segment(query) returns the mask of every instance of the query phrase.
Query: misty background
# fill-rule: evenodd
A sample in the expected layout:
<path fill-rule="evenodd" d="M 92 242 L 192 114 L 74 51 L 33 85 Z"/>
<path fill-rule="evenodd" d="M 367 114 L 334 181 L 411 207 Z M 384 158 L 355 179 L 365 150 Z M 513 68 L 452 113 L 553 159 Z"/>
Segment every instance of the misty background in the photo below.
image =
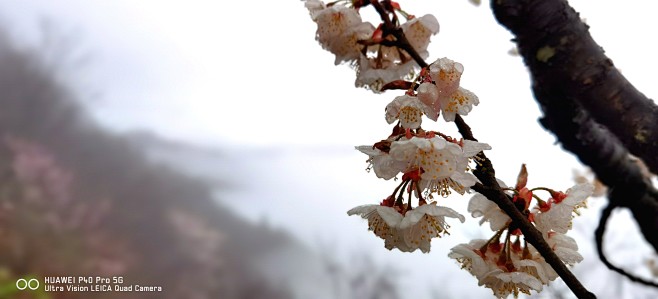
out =
<path fill-rule="evenodd" d="M 347 216 L 345 211 L 357 205 L 379 202 L 393 186 L 365 171 L 367 159 L 352 146 L 376 142 L 390 130 L 383 119 L 383 108 L 394 94 L 375 95 L 353 88 L 354 73 L 347 66 L 333 66 L 333 58 L 314 42 L 315 27 L 300 1 L 268 1 L 216 3 L 205 1 L 0 1 L 0 169 L 3 176 L 1 197 L 0 282 L 11 282 L 26 275 L 122 275 L 129 282 L 164 286 L 164 293 L 93 294 L 100 298 L 475 298 L 492 296 L 489 290 L 477 287 L 477 281 L 446 256 L 449 248 L 474 238 L 486 238 L 488 233 L 472 220 L 463 225 L 452 223 L 451 236 L 434 241 L 431 254 L 388 252 L 360 218 Z M 575 159 L 553 143 L 555 139 L 536 124 L 539 112 L 531 98 L 528 79 L 520 58 L 505 54 L 512 46 L 510 35 L 497 25 L 486 7 L 475 8 L 464 1 L 437 1 L 433 3 L 412 2 L 403 7 L 416 14 L 435 13 L 442 27 L 430 46 L 431 57 L 448 56 L 466 65 L 462 83 L 477 93 L 482 103 L 467 117 L 477 137 L 493 146 L 490 156 L 501 179 L 513 183 L 521 163 L 528 163 L 531 185 L 541 185 L 563 190 L 573 185 L 572 169 L 583 171 Z M 574 1 L 592 26 L 593 34 L 633 83 L 650 96 L 656 89 L 645 69 L 656 62 L 648 59 L 658 49 L 649 41 L 631 37 L 626 31 L 646 25 L 650 18 L 617 9 L 615 17 L 622 20 L 611 26 L 604 8 L 616 9 L 610 0 L 587 6 L 583 1 Z M 578 241 L 586 260 L 573 270 L 585 285 L 602 298 L 655 298 L 657 291 L 636 286 L 605 270 L 590 244 L 603 199 L 592 199 L 590 207 L 576 220 L 573 235 Z M 614 262 L 650 276 L 646 262 L 652 255 L 627 212 L 614 215 L 606 247 Z M 572 297 L 559 281 L 536 298 Z M 467 197 L 456 196 L 441 201 L 466 215 Z M 53 298 L 90 298 L 86 293 L 48 293 Z M 633 53 L 627 52 L 628 44 L 635 45 Z"/>

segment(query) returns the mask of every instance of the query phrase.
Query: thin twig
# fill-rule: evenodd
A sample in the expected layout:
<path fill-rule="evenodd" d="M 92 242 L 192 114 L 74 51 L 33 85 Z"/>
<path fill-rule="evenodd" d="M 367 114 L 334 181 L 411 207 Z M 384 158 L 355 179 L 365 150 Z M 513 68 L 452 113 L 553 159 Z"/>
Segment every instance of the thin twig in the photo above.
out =
<path fill-rule="evenodd" d="M 473 190 L 484 195 L 490 200 L 496 203 L 512 220 L 521 230 L 524 236 L 529 243 L 533 245 L 546 261 L 565 282 L 574 294 L 579 298 L 596 298 L 595 295 L 587 290 L 559 258 L 544 239 L 541 233 L 530 222 L 525 215 L 521 213 L 496 181 L 494 168 L 490 160 L 481 151 L 478 155 L 478 165 L 474 173 L 482 183 L 472 187 Z M 455 119 L 456 124 L 460 133 L 465 139 L 477 141 L 474 137 L 469 126 L 466 124 L 461 116 L 457 115 Z"/>
<path fill-rule="evenodd" d="M 594 294 L 588 291 L 569 270 L 545 241 L 542 235 L 514 205 L 498 184 L 495 178 L 495 172 L 491 162 L 482 152 L 478 154 L 480 163 L 474 173 L 484 184 L 477 184 L 472 188 L 496 203 L 501 209 L 507 213 L 510 217 L 519 227 L 528 241 L 533 245 L 544 258 L 565 282 L 578 298 L 596 298 Z M 374 0 L 370 0 L 370 2 L 379 14 L 384 24 L 384 33 L 390 33 L 395 37 L 399 47 L 405 50 L 416 62 L 422 68 L 429 66 L 413 47 L 409 43 L 403 31 L 390 20 L 389 15 L 379 1 Z M 455 122 L 463 138 L 476 141 L 469 127 L 458 114 Z"/>
<path fill-rule="evenodd" d="M 381 18 L 384 23 L 384 33 L 389 33 L 393 35 L 396 39 L 397 47 L 402 49 L 406 51 L 422 69 L 428 66 L 428 65 L 425 61 L 411 45 L 404 34 L 402 29 L 394 25 L 389 16 L 387 11 L 384 8 L 379 1 L 374 0 L 370 0 L 370 2 L 375 8 L 379 14 Z"/>
<path fill-rule="evenodd" d="M 602 212 L 598 227 L 595 232 L 596 244 L 597 252 L 601 261 L 610 269 L 626 277 L 631 281 L 645 285 L 654 287 L 658 287 L 658 283 L 643 279 L 628 272 L 614 265 L 610 262 L 606 256 L 603 251 L 603 246 L 604 236 L 608 220 L 612 212 L 617 206 L 610 204 L 604 208 Z"/>

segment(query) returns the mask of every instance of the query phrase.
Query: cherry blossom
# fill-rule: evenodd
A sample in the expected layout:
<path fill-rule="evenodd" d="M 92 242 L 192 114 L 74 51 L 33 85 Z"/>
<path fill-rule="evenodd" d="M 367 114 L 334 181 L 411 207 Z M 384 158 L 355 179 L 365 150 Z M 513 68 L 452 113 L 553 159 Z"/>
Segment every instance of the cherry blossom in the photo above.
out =
<path fill-rule="evenodd" d="M 460 63 L 444 57 L 437 60 L 430 65 L 430 76 L 435 83 L 434 83 L 443 95 L 452 94 L 459 89 L 461 76 L 464 71 L 464 66 Z"/>
<path fill-rule="evenodd" d="M 357 72 L 355 86 L 368 88 L 375 92 L 380 92 L 382 87 L 387 83 L 402 79 L 411 79 L 420 69 L 418 63 L 414 61 L 409 53 L 394 43 L 398 38 L 391 33 L 375 27 L 371 22 L 363 22 L 357 8 L 364 4 L 353 2 L 347 6 L 340 2 L 333 2 L 328 4 L 315 0 L 309 0 L 304 3 L 313 21 L 317 24 L 316 38 L 323 48 L 336 55 L 335 64 L 346 62 L 353 66 Z M 436 18 L 430 14 L 418 18 L 401 10 L 397 2 L 392 8 L 408 20 L 400 26 L 401 32 L 405 34 L 410 46 L 423 58 L 427 58 L 429 54 L 427 50 L 431 37 L 439 32 L 439 24 Z"/>
<path fill-rule="evenodd" d="M 543 286 L 556 279 L 558 275 L 533 246 L 526 242 L 521 231 L 499 207 L 481 194 L 475 194 L 469 203 L 468 210 L 475 218 L 481 217 L 480 223 L 489 222 L 491 229 L 496 233 L 488 240 L 477 240 L 467 244 L 461 244 L 453 248 L 449 256 L 455 259 L 466 269 L 479 280 L 479 284 L 492 289 L 495 296 L 503 299 L 512 293 L 515 297 L 520 293 L 529 294 L 531 290 L 541 291 Z M 562 262 L 571 266 L 582 261 L 583 257 L 578 252 L 578 246 L 574 239 L 564 234 L 570 227 L 574 209 L 583 205 L 584 201 L 591 193 L 593 186 L 586 184 L 574 186 L 565 193 L 542 187 L 530 189 L 527 187 L 528 179 L 528 171 L 523 164 L 514 188 L 509 188 L 501 180 L 499 183 L 517 207 L 543 234 L 544 239 Z M 537 191 L 546 191 L 552 196 L 548 201 L 541 200 Z M 533 213 L 529 212 L 532 199 L 538 200 Z M 501 238 L 505 233 L 505 238 Z"/>
<path fill-rule="evenodd" d="M 359 215 L 363 218 L 368 220 L 369 230 L 373 231 L 375 235 L 383 239 L 389 238 L 392 234 L 396 233 L 396 229 L 403 217 L 397 210 L 391 207 L 380 205 L 371 205 L 362 205 L 349 210 L 346 214 L 351 215 Z"/>
<path fill-rule="evenodd" d="M 428 14 L 418 18 L 412 18 L 400 26 L 402 29 L 407 39 L 416 52 L 423 58 L 427 58 L 429 55 L 427 48 L 430 42 L 430 37 L 438 33 L 440 26 L 435 16 Z"/>
<path fill-rule="evenodd" d="M 495 269 L 486 274 L 481 283 L 493 290 L 494 295 L 498 298 L 506 298 L 512 293 L 516 298 L 521 293 L 530 294 L 530 290 L 541 291 L 543 285 L 541 281 L 535 277 L 525 272 L 505 272 L 500 269 Z"/>
<path fill-rule="evenodd" d="M 327 7 L 326 6 L 322 1 L 316 0 L 308 0 L 303 3 L 308 10 L 312 20 L 314 21 L 317 19 L 317 15 L 323 10 Z"/>
<path fill-rule="evenodd" d="M 448 187 L 461 194 L 478 181 L 473 174 L 469 173 L 468 163 L 477 153 L 491 148 L 488 144 L 471 141 L 465 141 L 457 142 L 453 140 L 449 141 L 443 137 L 433 134 L 423 137 L 413 136 L 409 138 L 403 137 L 395 141 L 384 140 L 388 153 L 373 146 L 362 145 L 355 148 L 370 157 L 367 161 L 370 165 L 367 169 L 373 169 L 378 177 L 388 180 L 400 173 L 416 172 L 420 179 L 419 186 L 423 189 L 427 189 L 431 193 L 438 193 L 443 195 L 449 193 Z"/>
<path fill-rule="evenodd" d="M 491 289 L 496 297 L 505 298 L 511 294 L 516 296 L 520 293 L 530 294 L 530 290 L 541 291 L 543 287 L 549 280 L 545 270 L 548 264 L 532 259 L 533 255 L 530 247 L 521 248 L 521 247 L 498 243 L 498 235 L 488 241 L 480 239 L 472 241 L 468 244 L 460 244 L 451 249 L 449 257 L 455 259 L 465 269 L 478 279 L 478 284 Z"/>
<path fill-rule="evenodd" d="M 591 195 L 594 190 L 594 186 L 588 183 L 582 183 L 574 186 L 565 193 L 559 192 L 554 192 L 553 196 L 543 208 L 540 208 L 540 212 L 535 214 L 534 219 L 539 230 L 543 232 L 553 231 L 564 234 L 571 228 L 572 224 L 573 213 L 577 213 L 577 209 L 584 206 L 587 198 Z"/>
<path fill-rule="evenodd" d="M 431 239 L 447 234 L 448 225 L 445 219 L 446 217 L 459 219 L 462 223 L 466 220 L 462 215 L 447 207 L 437 206 L 435 202 L 428 204 L 424 204 L 412 209 L 407 209 L 407 205 L 397 205 L 393 207 L 386 206 L 391 202 L 392 196 L 388 199 L 383 201 L 381 205 L 364 205 L 356 207 L 348 211 L 348 215 L 359 215 L 368 220 L 369 230 L 373 231 L 375 235 L 385 240 L 385 248 L 392 250 L 394 248 L 404 252 L 412 252 L 418 249 L 425 253 L 430 252 Z"/>
<path fill-rule="evenodd" d="M 405 170 L 406 163 L 402 161 L 397 161 L 392 158 L 389 154 L 371 146 L 365 145 L 363 146 L 356 146 L 355 148 L 361 152 L 369 156 L 368 162 L 370 166 L 368 167 L 373 169 L 377 177 L 382 179 L 389 180 L 394 177 L 401 172 Z"/>
<path fill-rule="evenodd" d="M 434 121 L 437 121 L 440 114 L 440 101 L 438 100 L 439 94 L 439 89 L 435 84 L 426 82 L 421 84 L 420 84 L 417 91 L 418 93 L 417 95 L 418 99 L 430 109 L 426 114 L 427 117 Z"/>
<path fill-rule="evenodd" d="M 510 217 L 499 208 L 496 204 L 485 197 L 486 196 L 479 194 L 474 195 L 469 202 L 468 211 L 475 218 L 483 217 L 480 221 L 480 225 L 486 222 L 489 222 L 492 231 L 497 231 L 504 228 L 511 221 Z"/>
<path fill-rule="evenodd" d="M 444 217 L 457 218 L 463 223 L 465 219 L 462 215 L 450 208 L 436 205 L 436 201 L 430 204 L 425 204 L 415 208 L 407 212 L 399 225 L 399 229 L 404 237 L 406 245 L 413 250 L 419 248 L 422 252 L 426 253 L 430 251 L 431 239 L 435 238 L 447 233 L 448 226 Z"/>
<path fill-rule="evenodd" d="M 366 87 L 378 93 L 386 83 L 412 76 L 417 67 L 414 61 L 407 57 L 404 57 L 396 59 L 392 58 L 388 55 L 377 54 L 380 52 L 390 52 L 390 47 L 381 46 L 373 57 L 368 57 L 361 55 L 357 69 L 357 76 L 355 83 L 355 87 Z M 396 47 L 395 51 L 399 51 Z"/>
<path fill-rule="evenodd" d="M 477 182 L 477 178 L 470 173 L 467 173 L 468 159 L 476 154 L 469 150 L 471 156 L 465 155 L 463 148 L 458 145 L 439 136 L 429 138 L 413 137 L 410 139 L 393 142 L 389 153 L 393 158 L 399 161 L 408 161 L 407 171 L 411 171 L 415 169 L 420 172 L 420 176 L 422 180 L 421 186 L 430 190 L 431 193 L 436 192 L 442 195 L 449 193 L 448 189 L 450 188 L 461 194 L 469 187 Z M 478 148 L 489 149 L 490 147 L 485 144 L 477 144 L 469 143 L 469 149 L 471 145 Z"/>
<path fill-rule="evenodd" d="M 460 79 L 464 69 L 462 64 L 446 58 L 440 58 L 430 65 L 429 71 L 430 77 L 433 83 L 423 82 L 423 87 L 418 90 L 419 96 L 425 104 L 431 107 L 436 111 L 440 109 L 443 113 L 443 117 L 445 121 L 454 121 L 456 114 L 463 115 L 467 115 L 472 109 L 473 105 L 478 105 L 479 101 L 478 97 L 470 91 L 464 88 L 460 87 Z M 434 84 L 436 88 L 431 87 L 429 84 Z"/>
<path fill-rule="evenodd" d="M 419 128 L 422 122 L 422 115 L 426 114 L 427 115 L 432 113 L 429 107 L 422 102 L 415 96 L 404 95 L 396 97 L 391 103 L 389 103 L 386 108 L 386 119 L 389 124 L 391 124 L 398 120 L 400 121 L 400 125 L 404 128 L 415 129 Z"/>
<path fill-rule="evenodd" d="M 570 265 L 574 265 L 582 261 L 583 257 L 578 252 L 578 246 L 575 240 L 565 234 L 553 232 L 543 234 L 545 239 L 551 248 L 556 254 L 565 264 Z"/>
<path fill-rule="evenodd" d="M 479 280 L 485 276 L 495 264 L 489 264 L 493 261 L 489 259 L 485 260 L 484 254 L 478 249 L 486 245 L 487 241 L 482 239 L 471 240 L 470 244 L 460 244 L 452 248 L 448 256 L 449 257 L 454 259 L 461 264 L 462 268 L 468 271 Z"/>
<path fill-rule="evenodd" d="M 359 40 L 364 40 L 370 38 L 375 30 L 375 28 L 370 22 L 362 22 L 361 17 L 356 9 L 339 4 L 337 4 L 327 7 L 320 1 L 307 1 L 305 5 L 309 11 L 311 17 L 317 24 L 316 38 L 323 48 L 336 55 L 335 64 L 339 64 L 342 62 L 353 62 L 358 60 L 363 46 L 358 43 Z"/>
<path fill-rule="evenodd" d="M 437 205 L 433 199 L 435 194 L 446 197 L 453 191 L 463 195 L 480 180 L 470 171 L 473 163 L 483 167 L 484 156 L 478 154 L 491 148 L 488 144 L 467 140 L 458 140 L 438 131 L 431 131 L 422 127 L 423 116 L 436 122 L 441 115 L 446 122 L 456 121 L 457 115 L 467 116 L 480 99 L 471 91 L 461 86 L 461 77 L 464 71 L 464 65 L 448 58 L 441 58 L 421 69 L 426 63 L 415 59 L 429 57 L 427 50 L 431 37 L 439 32 L 439 23 L 433 15 L 416 17 L 403 11 L 397 2 L 338 1 L 327 4 L 317 0 L 307 0 L 305 5 L 317 27 L 316 38 L 322 47 L 336 56 L 335 64 L 348 63 L 357 71 L 356 85 L 379 93 L 387 83 L 386 90 L 405 89 L 404 94 L 395 97 L 385 108 L 385 118 L 388 124 L 396 124 L 389 136 L 373 145 L 356 146 L 357 150 L 367 155 L 368 170 L 374 170 L 376 177 L 388 180 L 394 178 L 398 183 L 391 194 L 379 204 L 362 205 L 347 211 L 348 215 L 358 215 L 367 220 L 369 229 L 384 242 L 385 249 L 409 252 L 420 251 L 426 253 L 430 251 L 432 239 L 448 234 L 446 218 L 456 218 L 464 222 L 464 217 L 452 208 Z M 512 294 L 516 297 L 521 293 L 537 292 L 559 276 L 537 250 L 527 242 L 519 226 L 494 203 L 481 194 L 476 194 L 470 200 L 467 211 L 475 218 L 480 218 L 480 225 L 488 221 L 493 237 L 455 246 L 448 255 L 478 279 L 478 284 L 491 289 L 496 297 L 505 298 Z M 549 246 L 563 263 L 571 266 L 583 260 L 575 240 L 565 234 L 570 229 L 573 216 L 592 193 L 593 186 L 579 183 L 564 193 L 546 187 L 528 188 L 528 169 L 523 165 L 513 188 L 499 181 L 501 188 L 518 209 L 541 233 Z M 361 19 L 359 9 L 369 5 L 376 7 L 382 20 L 378 27 Z M 543 200 L 540 196 L 543 191 L 550 193 L 549 200 Z"/>

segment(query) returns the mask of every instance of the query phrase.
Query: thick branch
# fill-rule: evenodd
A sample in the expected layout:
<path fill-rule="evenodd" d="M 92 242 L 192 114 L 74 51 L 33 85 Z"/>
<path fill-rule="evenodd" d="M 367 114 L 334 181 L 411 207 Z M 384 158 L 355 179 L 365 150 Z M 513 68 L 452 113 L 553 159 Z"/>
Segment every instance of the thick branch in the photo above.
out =
<path fill-rule="evenodd" d="M 577 12 L 569 6 L 566 0 L 503 0 L 491 2 L 497 20 L 515 34 L 518 48 L 532 75 L 533 83 L 559 94 L 563 94 L 581 104 L 597 122 L 605 126 L 635 155 L 641 158 L 653 173 L 658 173 L 658 124 L 658 107 L 649 99 L 637 90 L 618 70 L 604 53 L 603 49 L 594 41 L 588 31 L 588 26 L 582 22 Z"/>
<path fill-rule="evenodd" d="M 645 180 L 637 166 L 629 160 L 625 144 L 635 154 L 641 157 L 655 173 L 658 165 L 658 155 L 654 155 L 658 148 L 658 123 L 650 121 L 658 109 L 623 78 L 591 38 L 575 11 L 564 0 L 511 0 L 507 1 L 492 1 L 492 6 L 499 22 L 516 34 L 518 46 L 531 72 L 533 80 L 533 91 L 545 114 L 542 124 L 556 135 L 566 149 L 577 155 L 582 162 L 590 166 L 601 180 L 615 191 L 624 191 L 624 196 L 610 197 L 614 206 L 625 206 L 630 208 L 639 224 L 645 237 L 658 252 L 658 201 L 650 183 Z M 598 121 L 605 124 L 606 128 L 599 126 Z M 639 138 L 646 142 L 638 142 Z"/>
<path fill-rule="evenodd" d="M 590 166 L 600 180 L 613 191 L 609 197 L 612 206 L 629 206 L 646 239 L 658 253 L 658 216 L 658 199 L 656 191 L 651 184 L 643 175 L 639 166 L 629 158 L 627 150 L 608 130 L 593 121 L 589 114 L 572 101 L 567 100 L 564 96 L 555 94 L 541 86 L 534 85 L 533 91 L 545 115 L 540 121 L 545 128 L 553 132 L 561 142 L 565 149 L 577 155 L 582 162 Z"/>

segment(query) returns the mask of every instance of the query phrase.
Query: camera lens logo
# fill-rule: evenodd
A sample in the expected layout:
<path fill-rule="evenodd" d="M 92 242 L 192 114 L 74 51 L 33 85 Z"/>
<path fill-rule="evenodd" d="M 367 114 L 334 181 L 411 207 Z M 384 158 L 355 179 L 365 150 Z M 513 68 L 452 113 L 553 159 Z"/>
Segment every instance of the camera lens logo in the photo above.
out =
<path fill-rule="evenodd" d="M 39 282 L 38 280 L 33 278 L 28 280 L 21 278 L 16 281 L 16 286 L 18 290 L 24 290 L 27 288 L 31 290 L 37 290 L 39 287 Z"/>

